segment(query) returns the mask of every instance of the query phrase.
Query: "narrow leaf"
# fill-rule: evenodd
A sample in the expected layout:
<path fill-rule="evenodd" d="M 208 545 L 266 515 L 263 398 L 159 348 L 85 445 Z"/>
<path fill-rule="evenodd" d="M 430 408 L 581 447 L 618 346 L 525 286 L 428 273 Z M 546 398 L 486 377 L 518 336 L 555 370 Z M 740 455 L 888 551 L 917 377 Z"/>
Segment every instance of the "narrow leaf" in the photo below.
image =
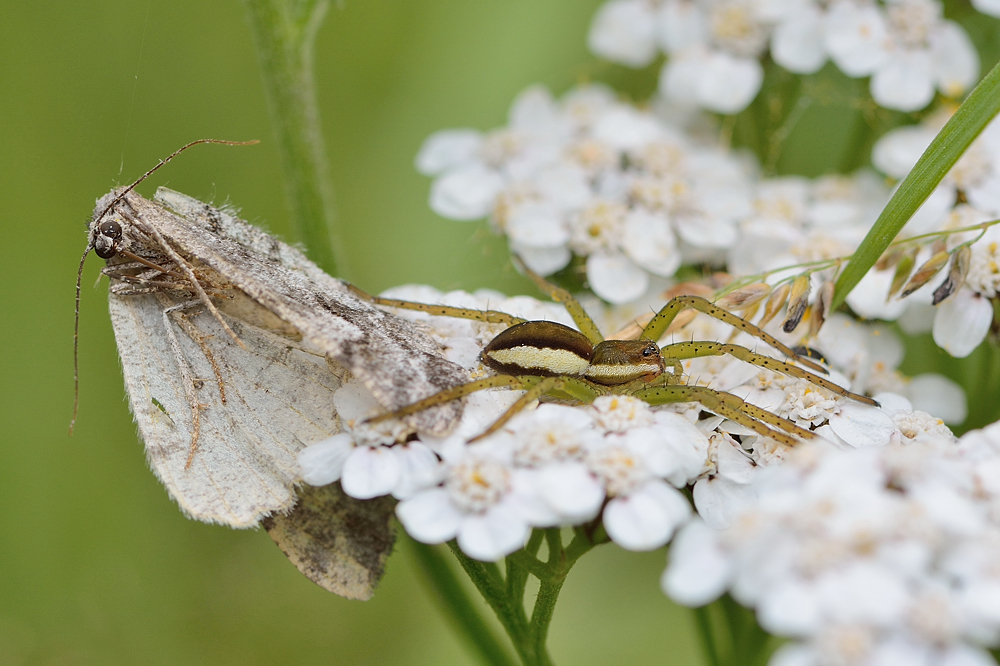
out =
<path fill-rule="evenodd" d="M 998 63 L 974 89 L 922 155 L 885 207 L 874 225 L 837 280 L 836 289 L 832 305 L 834 309 L 844 302 L 845 298 L 874 264 L 903 227 L 974 140 L 1000 110 L 1000 63 Z"/>

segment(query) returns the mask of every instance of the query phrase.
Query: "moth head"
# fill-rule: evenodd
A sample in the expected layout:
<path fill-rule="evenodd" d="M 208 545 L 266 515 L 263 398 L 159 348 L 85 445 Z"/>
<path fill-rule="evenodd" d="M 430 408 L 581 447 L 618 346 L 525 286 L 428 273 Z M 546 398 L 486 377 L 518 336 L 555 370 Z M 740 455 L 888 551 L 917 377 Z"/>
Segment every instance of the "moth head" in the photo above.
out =
<path fill-rule="evenodd" d="M 122 230 L 119 223 L 110 219 L 105 219 L 96 224 L 92 229 L 92 243 L 95 253 L 100 257 L 104 259 L 109 259 L 117 254 L 122 238 Z"/>

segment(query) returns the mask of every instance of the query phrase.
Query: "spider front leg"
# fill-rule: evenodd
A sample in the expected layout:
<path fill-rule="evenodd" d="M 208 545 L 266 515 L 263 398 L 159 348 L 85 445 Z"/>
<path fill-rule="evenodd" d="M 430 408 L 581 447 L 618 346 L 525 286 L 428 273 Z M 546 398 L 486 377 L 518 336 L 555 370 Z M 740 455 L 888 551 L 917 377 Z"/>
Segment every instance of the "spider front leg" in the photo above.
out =
<path fill-rule="evenodd" d="M 656 341 L 660 339 L 679 313 L 687 308 L 694 309 L 755 337 L 777 350 L 792 360 L 825 375 L 827 371 L 822 366 L 798 354 L 792 349 L 752 323 L 717 306 L 706 299 L 698 296 L 679 296 L 670 300 L 649 322 L 643 330 L 640 337 Z"/>
<path fill-rule="evenodd" d="M 670 385 L 645 388 L 631 394 L 652 405 L 685 402 L 697 402 L 710 411 L 750 429 L 759 435 L 773 439 L 782 444 L 793 446 L 803 439 L 815 439 L 815 433 L 800 427 L 792 422 L 744 401 L 735 395 L 705 387 L 684 385 Z M 779 430 L 768 427 L 770 425 Z"/>
<path fill-rule="evenodd" d="M 373 296 L 353 285 L 345 285 L 358 297 L 374 304 L 390 307 L 424 312 L 436 316 L 443 316 L 466 319 L 488 323 L 503 323 L 512 326 L 527 321 L 521 318 L 503 312 L 492 310 L 480 310 L 436 304 L 428 304 L 411 301 Z"/>
<path fill-rule="evenodd" d="M 757 353 L 738 345 L 713 342 L 681 342 L 670 344 L 663 348 L 664 357 L 675 359 L 686 359 L 710 356 L 730 355 L 737 359 L 784 375 L 806 380 L 837 395 L 876 407 L 880 404 L 872 398 L 851 392 L 829 380 L 802 369 L 794 365 Z"/>

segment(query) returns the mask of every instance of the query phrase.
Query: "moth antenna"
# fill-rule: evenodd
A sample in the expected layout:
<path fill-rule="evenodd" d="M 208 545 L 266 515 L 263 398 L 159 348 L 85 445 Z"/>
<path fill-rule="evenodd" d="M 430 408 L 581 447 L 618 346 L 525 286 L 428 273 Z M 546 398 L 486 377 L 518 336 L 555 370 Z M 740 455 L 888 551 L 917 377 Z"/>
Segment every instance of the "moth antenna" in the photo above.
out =
<path fill-rule="evenodd" d="M 79 266 L 76 284 L 75 303 L 75 316 L 73 342 L 74 374 L 74 403 L 71 421 L 69 428 L 69 434 L 72 435 L 73 433 L 78 413 L 79 401 L 79 359 L 78 348 L 81 293 L 82 274 L 86 258 L 91 248 L 89 243 L 81 258 Z"/>
<path fill-rule="evenodd" d="M 94 221 L 99 221 L 132 190 L 160 168 L 184 151 L 196 145 L 212 143 L 233 146 L 242 146 L 258 144 L 260 140 L 235 141 L 216 139 L 199 139 L 190 142 L 180 147 L 165 158 L 159 160 L 157 165 L 148 170 L 135 181 L 118 194 Z M 92 247 L 92 242 L 89 242 L 80 262 L 76 285 L 74 334 L 74 402 L 73 413 L 68 433 L 73 434 L 79 406 L 79 359 L 78 348 L 82 274 L 87 255 Z M 244 346 L 222 319 L 215 308 L 209 302 L 209 308 L 225 329 L 243 348 Z M 196 288 L 203 297 L 207 298 L 200 286 L 195 282 Z"/>
<path fill-rule="evenodd" d="M 106 214 L 132 190 L 160 168 L 170 161 L 175 157 L 189 148 L 196 145 L 209 143 L 236 146 L 253 145 L 259 143 L 259 140 L 239 141 L 235 141 L 215 139 L 198 139 L 188 143 L 176 150 L 165 158 L 159 160 L 157 165 L 151 168 L 114 198 L 106 208 L 101 212 L 96 221 L 100 221 Z"/>

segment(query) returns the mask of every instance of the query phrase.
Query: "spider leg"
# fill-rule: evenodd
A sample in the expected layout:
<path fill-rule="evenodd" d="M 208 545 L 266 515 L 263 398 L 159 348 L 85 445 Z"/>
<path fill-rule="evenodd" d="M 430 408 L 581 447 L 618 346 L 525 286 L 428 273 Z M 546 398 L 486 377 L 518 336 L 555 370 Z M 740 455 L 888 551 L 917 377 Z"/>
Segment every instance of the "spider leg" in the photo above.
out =
<path fill-rule="evenodd" d="M 579 302 L 570 292 L 547 281 L 542 277 L 525 266 L 518 256 L 512 255 L 518 266 L 536 285 L 541 291 L 557 302 L 561 303 L 572 317 L 578 328 L 594 345 L 605 339 L 593 321 Z"/>
<path fill-rule="evenodd" d="M 757 326 L 715 305 L 706 299 L 698 296 L 679 296 L 670 300 L 650 321 L 643 330 L 641 337 L 652 340 L 659 340 L 678 314 L 686 308 L 692 308 L 756 337 L 794 361 L 823 374 L 827 374 L 826 370 L 818 364 L 801 356 L 789 347 Z"/>
<path fill-rule="evenodd" d="M 516 389 L 524 388 L 524 379 L 541 379 L 537 377 L 527 378 L 508 375 L 496 375 L 446 389 L 402 408 L 365 419 L 363 423 L 374 423 L 410 415 L 431 407 L 449 402 L 466 396 L 478 391 L 490 388 L 509 387 Z"/>
<path fill-rule="evenodd" d="M 411 301 L 373 296 L 353 285 L 346 285 L 357 297 L 375 304 L 389 307 L 419 311 L 438 316 L 445 316 L 473 320 L 488 323 L 504 323 L 512 326 L 527 321 L 503 312 L 492 310 L 480 310 L 435 304 L 428 304 Z"/>
<path fill-rule="evenodd" d="M 521 377 L 522 384 L 528 384 L 528 380 L 538 380 L 529 388 L 492 424 L 483 432 L 468 440 L 469 444 L 489 436 L 498 430 L 529 404 L 539 398 L 545 393 L 553 389 L 559 390 L 563 389 L 563 377 Z"/>
<path fill-rule="evenodd" d="M 771 438 L 780 443 L 790 446 L 796 445 L 800 439 L 812 439 L 817 436 L 810 431 L 802 428 L 790 421 L 747 403 L 735 395 L 699 386 L 673 385 L 662 387 L 652 387 L 636 391 L 633 395 L 653 405 L 681 402 L 698 402 L 708 410 L 746 427 L 759 435 Z M 776 430 L 769 427 L 765 423 L 780 429 Z"/>
<path fill-rule="evenodd" d="M 752 351 L 739 345 L 704 341 L 706 342 L 683 342 L 670 344 L 663 348 L 663 355 L 679 359 L 727 355 L 757 366 L 792 377 L 806 380 L 837 395 L 873 406 L 878 406 L 877 402 L 869 397 L 851 392 L 828 380 L 791 364 Z"/>

